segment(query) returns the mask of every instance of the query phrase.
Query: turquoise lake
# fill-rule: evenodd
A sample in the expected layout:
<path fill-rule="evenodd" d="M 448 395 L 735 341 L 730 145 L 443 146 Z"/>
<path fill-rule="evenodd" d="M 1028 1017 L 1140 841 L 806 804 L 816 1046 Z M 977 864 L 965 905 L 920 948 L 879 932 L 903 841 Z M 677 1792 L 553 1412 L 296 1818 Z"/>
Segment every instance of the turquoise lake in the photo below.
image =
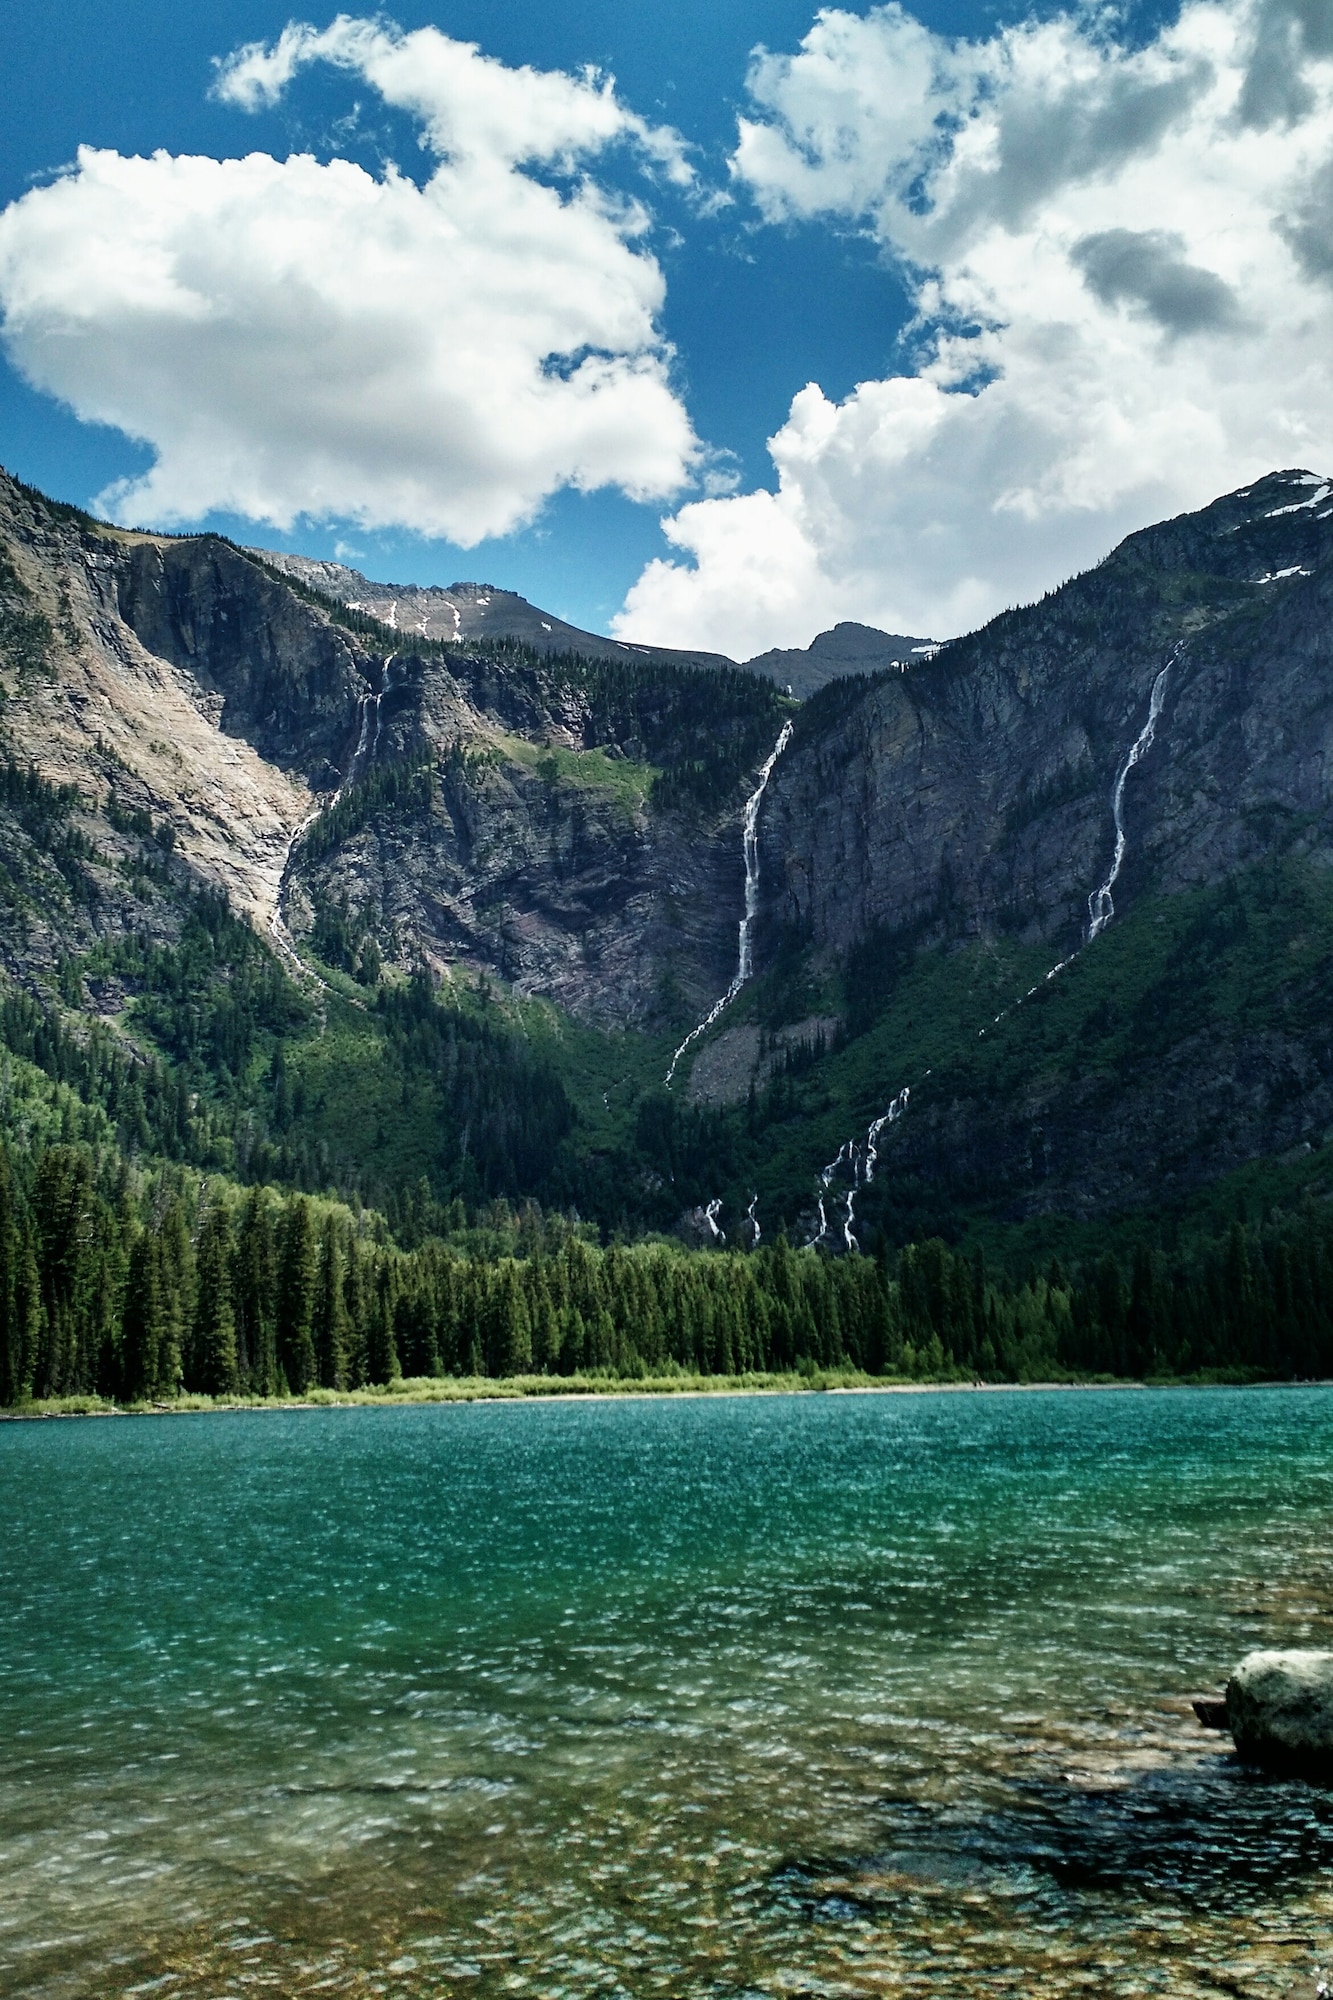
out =
<path fill-rule="evenodd" d="M 529 1995 L 1313 1994 L 1315 1965 L 1333 1961 L 1333 1794 L 1246 1773 L 1187 1708 L 1254 1645 L 1333 1645 L 1333 1391 L 1296 1389 L 703 1398 L 247 1413 L 0 1424 L 0 1993 L 26 1996 Z"/>

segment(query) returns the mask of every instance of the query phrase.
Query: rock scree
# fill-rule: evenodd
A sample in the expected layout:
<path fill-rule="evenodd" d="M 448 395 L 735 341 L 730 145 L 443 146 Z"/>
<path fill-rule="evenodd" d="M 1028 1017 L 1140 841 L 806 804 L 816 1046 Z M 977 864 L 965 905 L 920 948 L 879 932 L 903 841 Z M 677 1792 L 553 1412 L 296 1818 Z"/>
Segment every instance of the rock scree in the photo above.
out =
<path fill-rule="evenodd" d="M 1295 1775 L 1325 1778 L 1333 1777 L 1333 1652 L 1312 1650 L 1260 1651 L 1249 1653 L 1235 1669 L 1226 1687 L 1226 1705 L 1229 1725 L 1240 1757 L 1244 1762 L 1288 1771 Z"/>

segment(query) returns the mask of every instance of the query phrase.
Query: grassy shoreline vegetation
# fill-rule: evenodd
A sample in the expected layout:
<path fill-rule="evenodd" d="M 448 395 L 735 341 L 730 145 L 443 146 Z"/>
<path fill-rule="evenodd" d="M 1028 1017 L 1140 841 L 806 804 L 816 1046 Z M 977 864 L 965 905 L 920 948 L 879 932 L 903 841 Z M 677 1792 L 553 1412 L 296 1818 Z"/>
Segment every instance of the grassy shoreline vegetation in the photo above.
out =
<path fill-rule="evenodd" d="M 91 1417 L 232 1414 L 362 1408 L 395 1409 L 505 1403 L 809 1395 L 1021 1394 L 1031 1392 L 1140 1391 L 1146 1389 L 1333 1388 L 1333 1377 L 1273 1379 L 1251 1369 L 1201 1370 L 1190 1376 L 1055 1375 L 1019 1381 L 988 1380 L 952 1374 L 932 1378 L 872 1377 L 861 1371 L 835 1369 L 727 1376 L 679 1373 L 625 1378 L 604 1374 L 571 1376 L 397 1378 L 388 1384 L 341 1390 L 313 1389 L 301 1396 L 208 1395 L 186 1392 L 165 1400 L 128 1402 L 95 1395 L 36 1398 L 0 1408 L 0 1423 Z"/>

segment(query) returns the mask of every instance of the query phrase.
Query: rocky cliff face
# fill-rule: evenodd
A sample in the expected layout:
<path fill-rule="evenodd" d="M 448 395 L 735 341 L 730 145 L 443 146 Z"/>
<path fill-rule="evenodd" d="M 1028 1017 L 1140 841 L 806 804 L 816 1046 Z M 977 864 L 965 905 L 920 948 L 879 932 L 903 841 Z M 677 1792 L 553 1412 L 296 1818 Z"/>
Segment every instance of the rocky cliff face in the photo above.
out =
<path fill-rule="evenodd" d="M 484 663 L 408 658 L 398 664 L 381 720 L 380 766 L 424 767 L 409 793 L 366 816 L 337 846 L 309 861 L 298 854 L 291 885 L 292 922 L 299 936 L 315 927 L 319 906 L 345 900 L 399 958 L 421 958 L 443 973 L 460 967 L 496 973 L 523 995 L 548 997 L 590 1022 L 619 1027 L 660 1025 L 707 1004 L 733 971 L 737 911 L 743 901 L 743 866 L 732 811 L 687 812 L 656 809 L 652 801 L 652 768 L 615 741 L 587 744 L 589 718 L 577 697 L 506 677 Z"/>
<path fill-rule="evenodd" d="M 546 994 L 588 1019 L 619 1026 L 686 1020 L 731 977 L 744 876 L 738 822 L 750 767 L 769 748 L 780 719 L 760 720 L 751 755 L 738 750 L 730 797 L 662 804 L 652 790 L 656 770 L 624 700 L 524 656 L 471 651 L 339 617 L 269 564 L 214 537 L 170 539 L 110 530 L 0 478 L 0 543 L 13 618 L 36 619 L 44 634 L 25 667 L 10 647 L 5 728 L 10 751 L 56 785 L 74 785 L 90 838 L 129 867 L 136 841 L 119 836 L 105 813 L 137 813 L 170 832 L 177 887 L 216 886 L 263 931 L 306 936 L 324 903 L 346 905 L 388 958 L 497 973 L 523 992 Z M 149 908 L 107 878 L 83 912 L 40 917 L 40 895 L 12 940 L 12 971 L 59 956 L 54 932 L 68 922 L 72 949 L 90 929 L 143 929 Z M 346 828 L 307 857 L 298 837 L 340 798 Z M 773 698 L 757 681 L 733 718 L 744 737 L 746 703 L 767 715 Z M 392 771 L 417 773 L 421 783 L 383 785 Z M 658 689 L 647 705 L 669 739 Z M 170 933 L 169 896 L 152 919 Z"/>
<path fill-rule="evenodd" d="M 50 972 L 62 954 L 80 949 L 94 937 L 119 930 L 169 935 L 174 922 L 171 877 L 220 890 L 262 930 L 271 920 L 290 839 L 310 803 L 302 781 L 265 758 L 243 735 L 228 735 L 219 727 L 226 699 L 219 686 L 143 643 L 120 611 L 120 587 L 155 546 L 136 536 L 100 530 L 0 476 L 0 713 L 6 754 L 69 793 L 69 828 L 60 836 L 69 865 L 53 872 L 41 813 L 20 810 L 21 798 L 8 810 L 5 841 L 10 886 L 0 921 L 5 966 L 19 978 Z M 146 866 L 142 828 L 154 828 Z"/>
<path fill-rule="evenodd" d="M 763 826 L 771 950 L 780 925 L 825 964 L 860 950 L 863 978 L 881 963 L 885 997 L 920 956 L 1030 947 L 1053 966 L 1092 948 L 1015 1015 L 1013 986 L 976 1005 L 973 1051 L 909 1071 L 890 1051 L 878 1086 L 884 1102 L 910 1082 L 911 1111 L 886 1132 L 866 1214 L 912 1213 L 936 1226 L 977 1203 L 1009 1218 L 1056 1212 L 1090 1215 L 1189 1192 L 1248 1160 L 1322 1146 L 1333 1122 L 1333 1045 L 1328 1034 L 1328 910 L 1293 885 L 1323 879 L 1333 860 L 1333 484 L 1303 471 L 1273 475 L 1201 512 L 1133 536 L 1096 570 L 903 673 L 827 689 L 804 709 Z M 1156 925 L 1172 938 L 1175 964 L 1156 965 Z M 1209 896 L 1230 884 L 1236 910 L 1219 913 Z M 1264 930 L 1263 897 L 1291 899 Z"/>
<path fill-rule="evenodd" d="M 1172 658 L 1155 745 L 1126 786 L 1126 850 L 1117 899 L 1126 906 L 1145 888 L 1205 883 L 1285 842 L 1326 853 L 1333 805 L 1333 486 L 1304 472 L 1276 474 L 1202 512 L 1132 536 L 1099 568 L 902 673 L 829 688 L 803 710 L 793 747 L 775 778 L 763 833 L 771 916 L 836 955 L 877 926 L 937 941 L 1008 933 L 1072 948 L 1088 921 L 1088 895 L 1106 877 L 1115 844 L 1110 800 L 1118 769 L 1146 720 L 1154 679 Z"/>
<path fill-rule="evenodd" d="M 107 555 L 115 590 L 115 610 L 146 651 L 178 668 L 214 703 L 223 733 L 248 741 L 268 763 L 296 772 L 319 789 L 335 787 L 354 750 L 358 701 L 372 686 L 379 667 L 370 648 L 317 614 L 257 564 L 216 537 L 164 541 L 144 537 L 126 543 Z"/>

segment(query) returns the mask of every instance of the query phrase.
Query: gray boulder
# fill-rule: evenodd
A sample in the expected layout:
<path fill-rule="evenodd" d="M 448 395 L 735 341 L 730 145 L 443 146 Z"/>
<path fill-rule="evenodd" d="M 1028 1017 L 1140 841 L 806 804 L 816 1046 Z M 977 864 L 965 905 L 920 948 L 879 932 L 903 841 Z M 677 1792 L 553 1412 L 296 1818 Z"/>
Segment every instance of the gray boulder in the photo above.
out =
<path fill-rule="evenodd" d="M 1333 1772 L 1333 1651 L 1253 1651 L 1240 1662 L 1228 1682 L 1226 1693 L 1227 1719 L 1240 1757 L 1246 1762 L 1291 1770 L 1299 1775 L 1326 1776 Z"/>

